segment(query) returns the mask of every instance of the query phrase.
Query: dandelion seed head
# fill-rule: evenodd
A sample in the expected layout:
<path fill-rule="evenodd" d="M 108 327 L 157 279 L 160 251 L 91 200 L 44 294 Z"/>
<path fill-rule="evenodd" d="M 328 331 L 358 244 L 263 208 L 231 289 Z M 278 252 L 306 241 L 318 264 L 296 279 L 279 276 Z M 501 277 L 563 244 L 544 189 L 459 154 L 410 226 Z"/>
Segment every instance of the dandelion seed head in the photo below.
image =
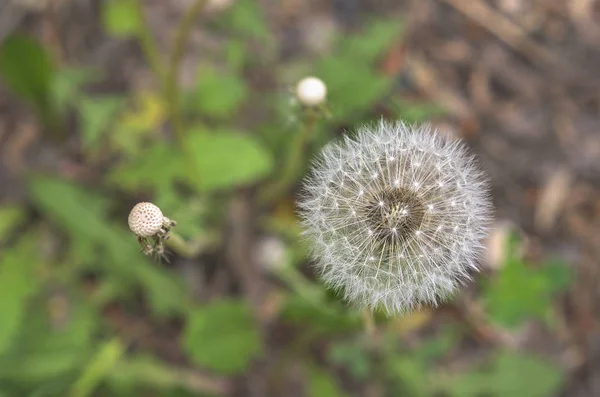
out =
<path fill-rule="evenodd" d="M 476 165 L 474 159 L 460 142 L 439 134 L 427 125 L 417 126 L 382 121 L 379 125 L 361 127 L 354 138 L 347 137 L 341 142 L 327 145 L 305 181 L 303 194 L 298 203 L 302 223 L 319 273 L 326 284 L 341 291 L 349 302 L 361 307 L 382 308 L 391 314 L 403 313 L 423 305 L 436 305 L 470 278 L 468 271 L 476 266 L 490 218 L 491 209 L 486 178 Z"/>
<path fill-rule="evenodd" d="M 159 207 L 149 202 L 140 202 L 134 206 L 129 215 L 128 220 L 128 224 L 131 231 L 138 236 L 143 237 L 149 237 L 155 235 L 161 230 L 164 221 L 164 217 Z"/>

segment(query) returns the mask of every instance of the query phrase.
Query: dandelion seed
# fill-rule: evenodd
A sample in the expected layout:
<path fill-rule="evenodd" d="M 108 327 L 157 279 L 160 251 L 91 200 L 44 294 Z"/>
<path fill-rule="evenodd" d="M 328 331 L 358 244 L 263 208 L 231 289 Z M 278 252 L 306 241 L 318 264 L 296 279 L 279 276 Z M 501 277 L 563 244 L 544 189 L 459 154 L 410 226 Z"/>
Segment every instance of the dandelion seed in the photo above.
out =
<path fill-rule="evenodd" d="M 305 181 L 303 194 L 298 204 L 305 233 L 311 244 L 312 254 L 325 284 L 342 291 L 349 302 L 359 307 L 382 308 L 391 314 L 403 313 L 426 304 L 435 305 L 450 295 L 469 278 L 468 269 L 475 268 L 490 217 L 491 208 L 485 175 L 477 169 L 474 159 L 463 145 L 433 131 L 427 126 L 409 126 L 403 123 L 382 122 L 377 127 L 362 127 L 354 139 L 347 137 L 340 143 L 332 143 L 325 147 L 311 174 Z M 340 175 L 351 174 L 352 180 L 339 189 Z M 335 211 L 333 203 L 337 203 L 340 209 Z"/>

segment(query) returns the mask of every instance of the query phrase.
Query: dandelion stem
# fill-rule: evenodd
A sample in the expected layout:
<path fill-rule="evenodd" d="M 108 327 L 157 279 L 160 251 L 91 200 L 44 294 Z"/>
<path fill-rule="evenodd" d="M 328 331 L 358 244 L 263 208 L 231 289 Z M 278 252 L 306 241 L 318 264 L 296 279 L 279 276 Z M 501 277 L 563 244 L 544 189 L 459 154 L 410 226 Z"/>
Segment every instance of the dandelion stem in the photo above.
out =
<path fill-rule="evenodd" d="M 373 336 L 375 333 L 376 329 L 376 325 L 373 313 L 370 309 L 366 308 L 364 308 L 361 313 L 361 318 L 362 316 L 365 332 L 368 336 Z"/>
<path fill-rule="evenodd" d="M 167 246 L 182 256 L 188 258 L 193 258 L 197 256 L 208 248 L 211 247 L 216 246 L 219 238 L 216 234 L 203 235 L 193 240 L 187 240 L 174 231 L 170 231 L 170 238 L 166 241 Z"/>
<path fill-rule="evenodd" d="M 197 181 L 200 177 L 196 173 L 196 164 L 193 151 L 186 141 L 185 129 L 181 118 L 180 99 L 181 88 L 179 82 L 179 72 L 184 52 L 193 26 L 193 22 L 197 19 L 205 4 L 205 0 L 196 0 L 186 11 L 177 28 L 173 44 L 173 50 L 170 57 L 165 75 L 163 86 L 163 92 L 168 114 L 170 119 L 177 143 L 183 155 L 186 165 L 190 172 L 194 172 L 193 179 Z"/>
<path fill-rule="evenodd" d="M 313 305 L 316 310 L 328 315 L 334 315 L 335 313 L 331 308 L 324 304 L 324 290 L 320 287 L 314 284 L 299 272 L 297 268 L 291 265 L 287 265 L 280 268 L 277 268 L 276 273 L 279 278 L 288 285 L 289 288 L 298 296 L 310 304 Z"/>
<path fill-rule="evenodd" d="M 138 37 L 143 52 L 156 79 L 162 83 L 164 78 L 164 64 L 162 63 L 156 43 L 152 35 L 148 22 L 142 9 L 141 2 L 138 0 L 133 3 L 139 16 L 141 22 Z"/>
<path fill-rule="evenodd" d="M 185 140 L 185 132 L 180 113 L 180 87 L 178 79 L 180 66 L 193 24 L 202 10 L 206 0 L 196 0 L 186 11 L 177 28 L 173 44 L 173 50 L 166 66 L 162 61 L 155 41 L 143 12 L 140 0 L 134 2 L 141 21 L 140 30 L 138 34 L 142 49 L 153 73 L 161 86 L 163 94 L 163 100 L 167 110 L 178 145 L 184 156 L 188 169 L 195 170 L 194 156 Z"/>
<path fill-rule="evenodd" d="M 177 28 L 173 44 L 173 50 L 170 57 L 164 83 L 164 94 L 167 104 L 169 115 L 178 141 L 183 150 L 187 150 L 184 140 L 184 133 L 180 110 L 180 86 L 178 81 L 179 71 L 185 48 L 187 44 L 193 23 L 196 20 L 203 8 L 205 0 L 196 0 L 186 11 Z"/>
<path fill-rule="evenodd" d="M 275 200 L 289 189 L 292 184 L 297 180 L 298 174 L 302 166 L 303 156 L 317 121 L 317 112 L 309 108 L 307 111 L 306 120 L 302 123 L 302 127 L 294 137 L 292 142 L 284 159 L 285 163 L 283 165 L 281 174 L 262 190 L 258 200 L 262 204 L 266 204 Z"/>

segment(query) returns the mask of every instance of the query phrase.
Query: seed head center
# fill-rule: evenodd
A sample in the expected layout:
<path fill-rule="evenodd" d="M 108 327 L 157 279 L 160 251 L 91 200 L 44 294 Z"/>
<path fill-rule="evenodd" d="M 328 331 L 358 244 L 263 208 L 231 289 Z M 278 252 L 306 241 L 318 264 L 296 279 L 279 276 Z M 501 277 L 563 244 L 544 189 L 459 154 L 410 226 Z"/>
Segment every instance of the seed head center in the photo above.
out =
<path fill-rule="evenodd" d="M 405 241 L 417 231 L 418 231 L 426 211 L 426 207 L 415 193 L 414 191 L 402 188 L 394 188 L 385 190 L 366 198 L 364 202 L 364 214 L 370 229 L 374 231 L 374 235 L 381 239 L 382 242 Z"/>

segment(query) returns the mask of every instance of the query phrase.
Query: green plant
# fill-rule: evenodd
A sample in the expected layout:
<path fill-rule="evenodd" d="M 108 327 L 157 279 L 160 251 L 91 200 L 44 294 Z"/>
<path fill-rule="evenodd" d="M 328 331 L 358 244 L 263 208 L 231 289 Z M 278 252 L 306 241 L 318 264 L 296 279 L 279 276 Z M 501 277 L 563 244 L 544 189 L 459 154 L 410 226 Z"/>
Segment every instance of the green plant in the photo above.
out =
<path fill-rule="evenodd" d="M 529 319 L 550 320 L 553 314 L 553 300 L 556 295 L 567 288 L 572 277 L 570 270 L 565 264 L 557 261 L 549 261 L 536 268 L 519 256 L 518 251 L 519 240 L 515 234 L 507 240 L 504 260 L 497 275 L 484 285 L 483 299 L 486 310 L 494 322 L 509 328 L 517 327 Z"/>
<path fill-rule="evenodd" d="M 338 32 L 332 52 L 312 59 L 301 56 L 281 60 L 282 42 L 265 10 L 254 0 L 238 0 L 228 9 L 203 14 L 205 1 L 193 0 L 178 22 L 166 30 L 172 41 L 164 45 L 146 15 L 146 3 L 139 0 L 108 0 L 101 3 L 98 23 L 109 37 L 138 46 L 152 80 L 142 88 L 115 89 L 109 72 L 52 58 L 53 50 L 39 38 L 14 33 L 0 44 L 0 79 L 15 100 L 21 100 L 36 117 L 42 151 L 61 160 L 55 163 L 40 154 L 42 168 L 29 164 L 11 195 L 25 200 L 0 203 L 0 396 L 169 396 L 228 396 L 252 381 L 264 379 L 273 390 L 288 377 L 301 380 L 307 396 L 337 397 L 362 395 L 367 386 L 375 385 L 391 396 L 473 395 L 477 394 L 539 396 L 559 388 L 562 371 L 553 365 L 491 348 L 483 369 L 475 359 L 460 371 L 445 371 L 462 342 L 471 337 L 458 322 L 430 313 L 424 317 L 426 332 L 413 335 L 395 330 L 393 321 L 378 314 L 367 334 L 360 314 L 343 303 L 339 294 L 317 283 L 291 202 L 314 154 L 338 132 L 382 115 L 419 122 L 441 113 L 435 105 L 406 99 L 404 91 L 395 89 L 395 78 L 377 67 L 389 47 L 402 36 L 403 26 L 396 17 L 372 19 L 354 33 Z M 550 298 L 565 287 L 562 267 L 551 265 L 537 270 L 515 257 L 481 290 L 487 310 L 500 325 L 516 324 L 548 313 Z M 165 244 L 169 262 L 145 257 L 126 223 L 130 209 L 140 201 L 151 201 L 178 224 Z M 178 78 L 198 28 L 219 45 L 203 47 L 190 85 L 183 86 Z M 317 104 L 299 102 L 293 87 L 306 76 L 316 76 L 325 84 L 326 100 Z M 276 236 L 287 253 L 263 268 L 252 251 L 263 236 Z M 506 389 L 504 383 L 515 380 L 517 371 L 533 373 L 531 388 Z M 264 297 L 248 297 L 245 292 L 258 282 Z M 516 309 L 511 307 L 524 299 L 535 301 Z M 123 57 L 138 56 L 134 50 Z"/>

